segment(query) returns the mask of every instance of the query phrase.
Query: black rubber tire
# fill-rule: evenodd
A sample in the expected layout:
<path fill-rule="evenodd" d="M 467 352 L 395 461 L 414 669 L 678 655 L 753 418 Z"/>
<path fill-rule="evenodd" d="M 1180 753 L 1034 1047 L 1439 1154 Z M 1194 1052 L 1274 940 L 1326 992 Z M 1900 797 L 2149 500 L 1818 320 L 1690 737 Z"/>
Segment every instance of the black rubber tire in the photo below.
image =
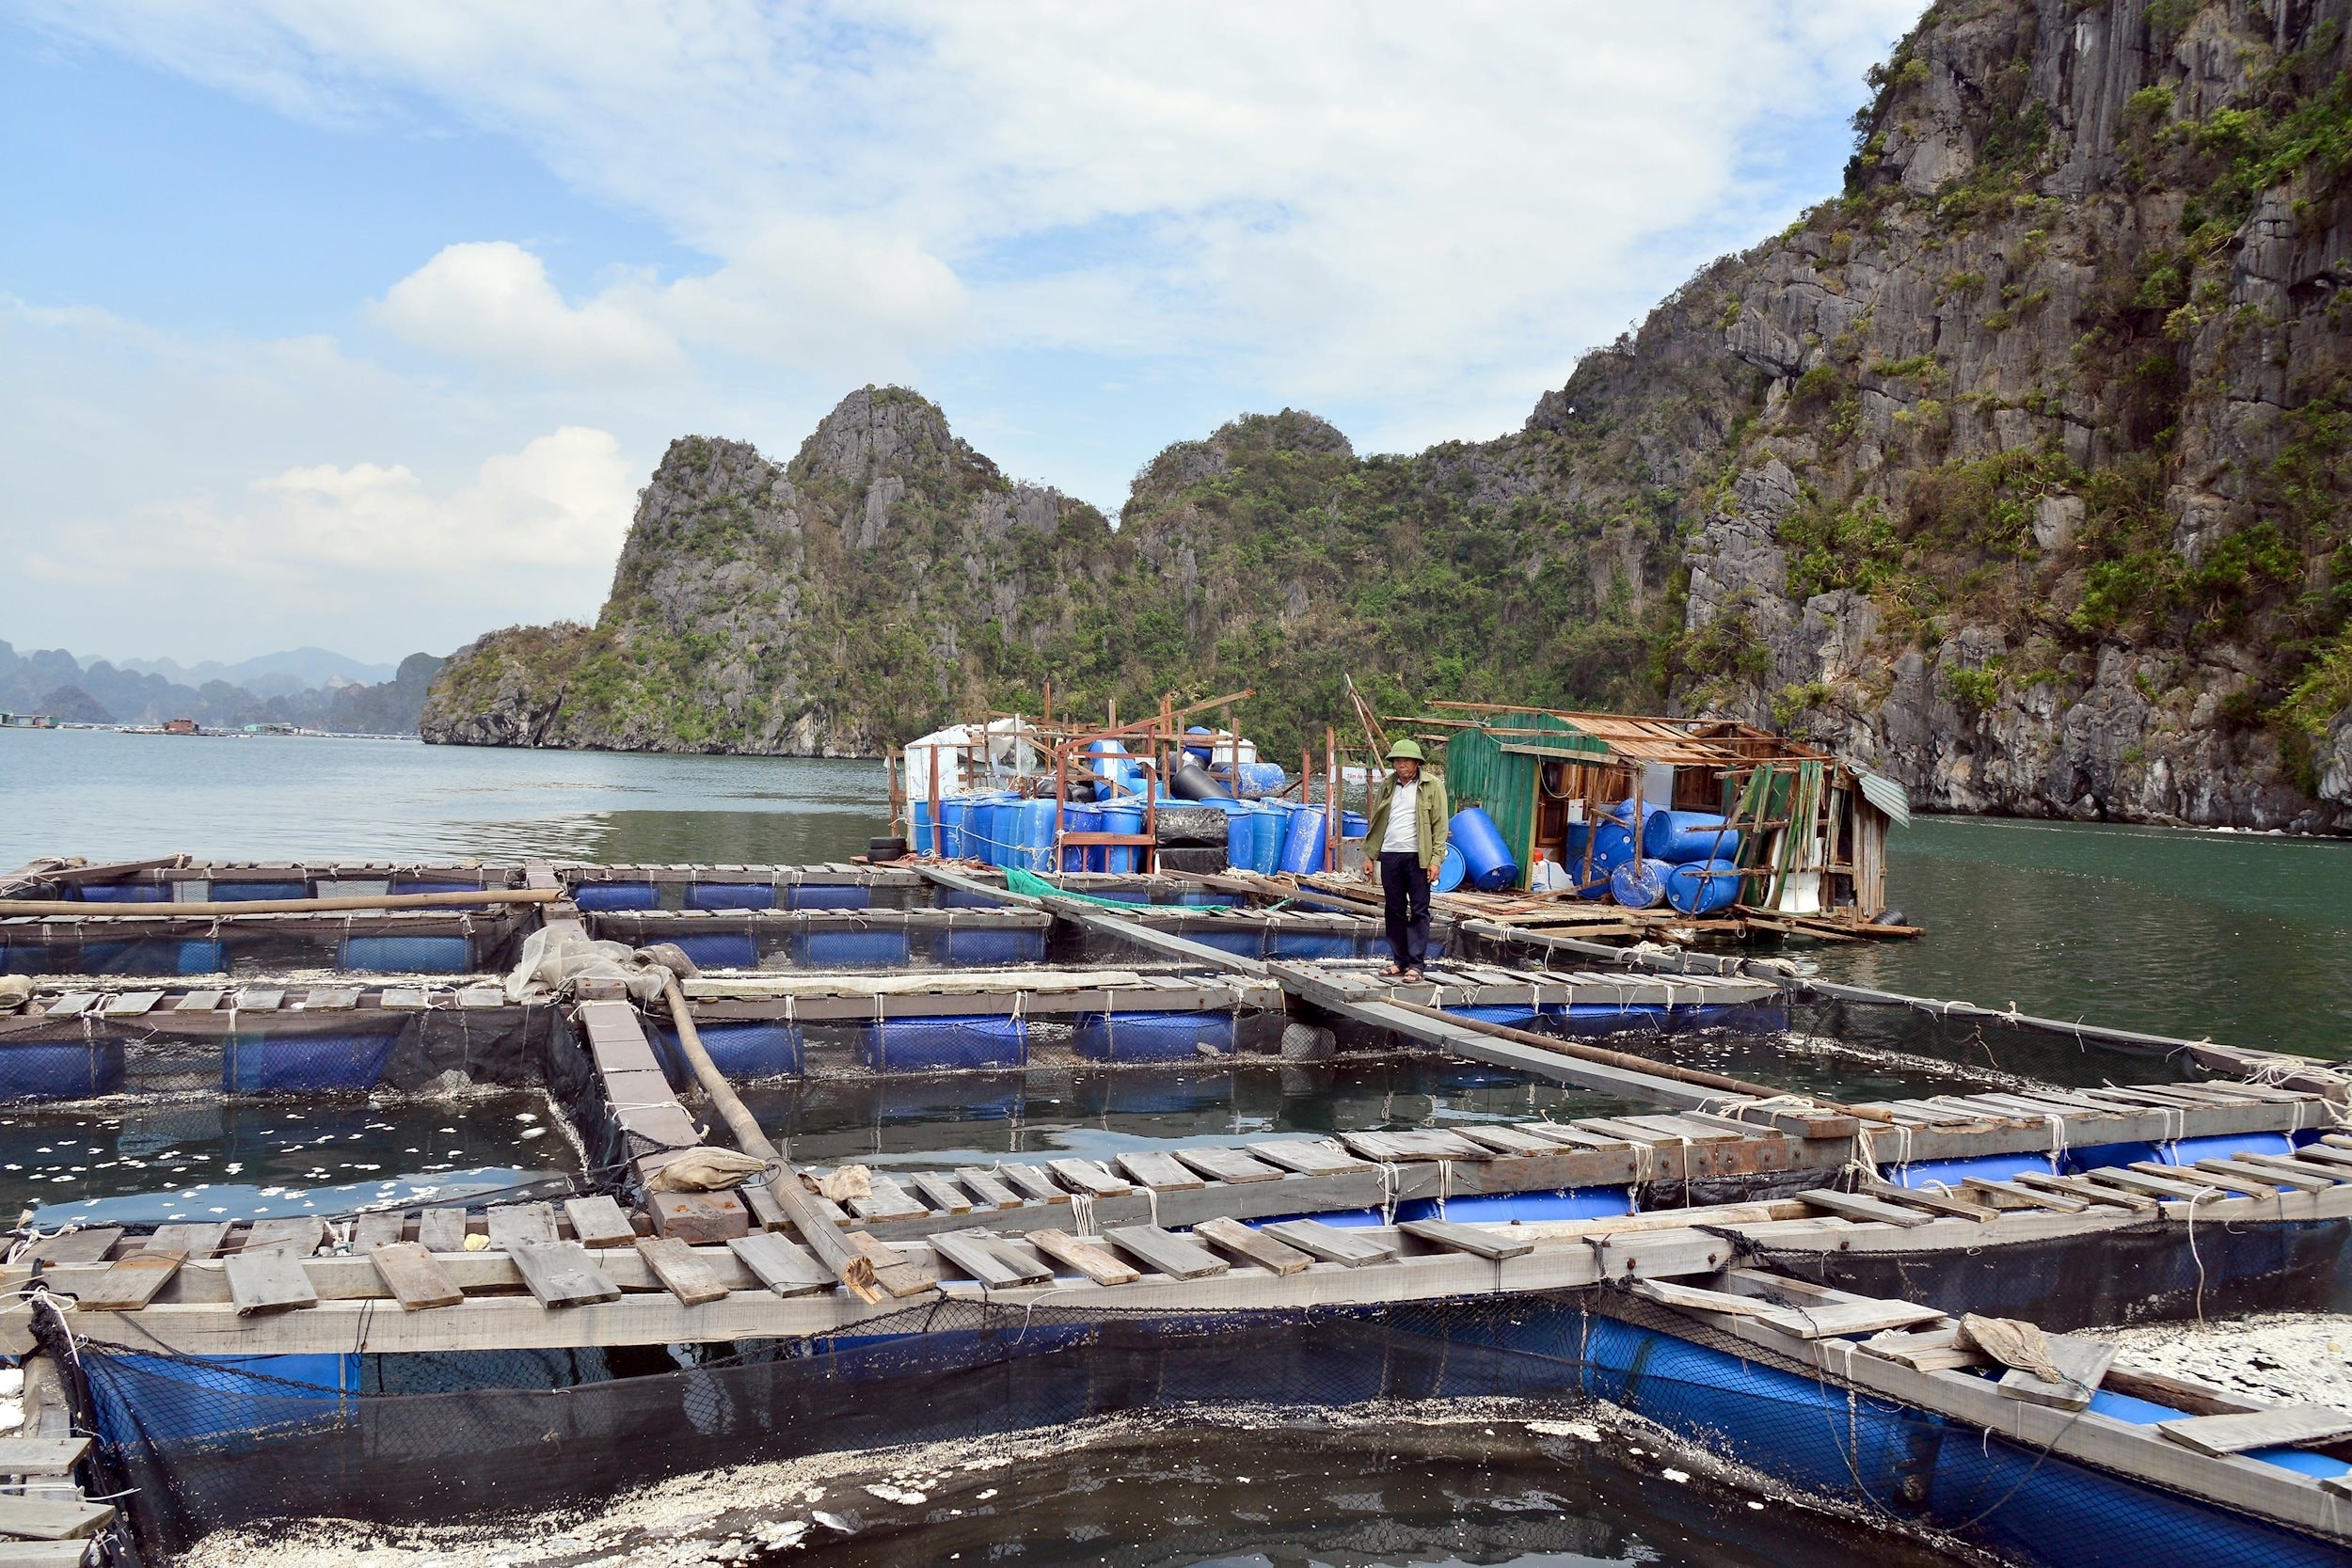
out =
<path fill-rule="evenodd" d="M 869 838 L 866 857 L 869 862 L 876 863 L 895 862 L 905 858 L 907 853 L 907 840 L 902 836 L 893 835 Z"/>

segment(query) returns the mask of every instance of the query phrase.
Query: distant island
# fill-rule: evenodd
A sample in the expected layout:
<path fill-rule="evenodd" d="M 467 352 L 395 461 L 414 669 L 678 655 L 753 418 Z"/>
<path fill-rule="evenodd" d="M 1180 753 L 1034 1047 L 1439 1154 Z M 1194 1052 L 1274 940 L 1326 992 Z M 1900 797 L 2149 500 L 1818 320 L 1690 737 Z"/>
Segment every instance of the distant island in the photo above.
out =
<path fill-rule="evenodd" d="M 0 711 L 48 716 L 62 723 L 155 726 L 184 719 L 210 730 L 270 724 L 344 734 L 416 734 L 427 692 L 444 660 L 420 652 L 403 660 L 387 679 L 362 683 L 343 672 L 373 673 L 373 668 L 323 650 L 304 649 L 229 667 L 203 664 L 184 672 L 168 660 L 83 661 L 65 649 L 21 653 L 0 641 Z M 201 684 L 182 684 L 161 671 L 199 677 Z M 240 673 L 247 685 L 222 677 Z"/>

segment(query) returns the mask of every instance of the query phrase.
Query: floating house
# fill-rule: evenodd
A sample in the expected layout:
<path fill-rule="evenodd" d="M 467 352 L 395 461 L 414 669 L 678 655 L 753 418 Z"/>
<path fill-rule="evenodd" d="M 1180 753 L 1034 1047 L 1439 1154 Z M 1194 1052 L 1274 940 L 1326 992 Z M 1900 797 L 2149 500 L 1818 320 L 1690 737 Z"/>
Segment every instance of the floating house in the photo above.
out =
<path fill-rule="evenodd" d="M 1885 840 L 1889 827 L 1908 823 L 1908 800 L 1900 784 L 1822 751 L 1744 723 L 1438 702 L 1439 717 L 1398 721 L 1443 738 L 1445 777 L 1454 805 L 1482 808 L 1492 820 L 1527 887 L 1576 886 L 1597 897 L 1620 866 L 1659 859 L 1675 865 L 1716 863 L 1721 869 L 1700 874 L 1722 881 L 1709 905 L 1871 922 L 1887 915 Z"/>

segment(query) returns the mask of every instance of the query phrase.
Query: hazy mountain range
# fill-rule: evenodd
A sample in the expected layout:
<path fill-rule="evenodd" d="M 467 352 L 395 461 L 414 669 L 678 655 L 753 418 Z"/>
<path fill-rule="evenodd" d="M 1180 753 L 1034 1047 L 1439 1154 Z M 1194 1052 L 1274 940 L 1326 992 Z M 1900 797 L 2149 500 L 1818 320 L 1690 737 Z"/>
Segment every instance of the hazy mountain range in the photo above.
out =
<path fill-rule="evenodd" d="M 324 649 L 307 648 L 268 655 L 226 666 L 213 660 L 184 667 L 172 660 L 80 657 L 61 648 L 21 653 L 0 641 L 0 710 L 47 714 L 68 722 L 151 724 L 183 717 L 215 728 L 272 721 L 347 733 L 411 733 L 440 658 L 421 652 L 393 666 L 367 664 Z"/>

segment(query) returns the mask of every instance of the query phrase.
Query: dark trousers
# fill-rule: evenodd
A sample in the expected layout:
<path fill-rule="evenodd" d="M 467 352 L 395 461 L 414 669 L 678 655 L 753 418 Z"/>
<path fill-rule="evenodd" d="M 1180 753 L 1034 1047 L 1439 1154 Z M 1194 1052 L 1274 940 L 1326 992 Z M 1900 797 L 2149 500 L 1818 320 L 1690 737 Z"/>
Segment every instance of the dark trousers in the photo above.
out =
<path fill-rule="evenodd" d="M 1426 964 L 1431 886 L 1429 878 L 1416 852 L 1381 852 L 1379 863 L 1384 899 L 1386 932 L 1394 962 L 1399 968 L 1419 971 Z"/>

